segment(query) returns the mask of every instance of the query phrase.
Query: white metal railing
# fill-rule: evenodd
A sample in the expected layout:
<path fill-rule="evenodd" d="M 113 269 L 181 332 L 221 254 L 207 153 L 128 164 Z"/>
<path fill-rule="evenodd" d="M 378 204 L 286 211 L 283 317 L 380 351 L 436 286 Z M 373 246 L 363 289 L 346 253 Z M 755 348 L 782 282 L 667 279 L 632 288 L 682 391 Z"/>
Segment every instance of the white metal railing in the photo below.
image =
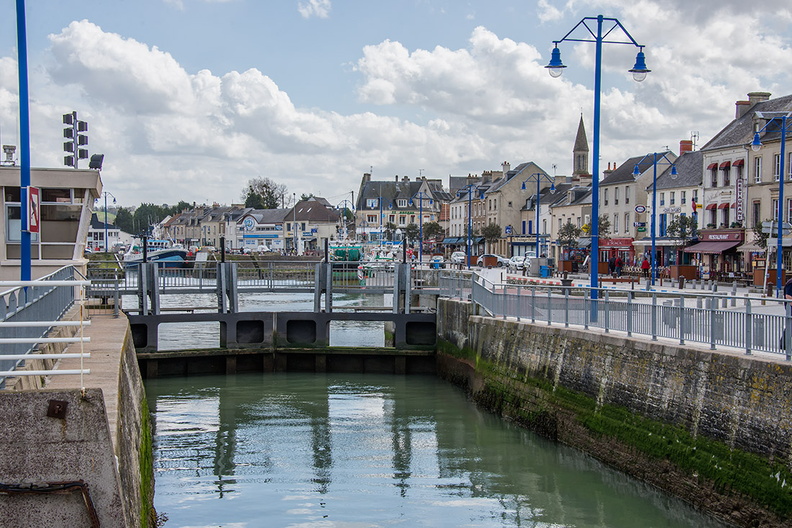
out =
<path fill-rule="evenodd" d="M 22 281 L 0 281 L 0 358 L 0 386 L 4 385 L 6 377 L 76 374 L 83 375 L 91 372 L 83 366 L 83 360 L 91 357 L 82 348 L 85 343 L 90 342 L 90 338 L 83 335 L 83 328 L 91 323 L 85 320 L 73 321 L 62 321 L 58 319 L 82 296 L 83 289 L 91 284 L 88 280 L 74 280 L 75 270 L 70 265 L 38 280 Z M 51 369 L 19 370 L 22 362 L 33 360 L 57 360 L 61 359 L 80 359 L 80 369 Z M 81 344 L 80 353 L 34 353 L 39 344 Z M 79 336 L 57 337 L 46 337 L 48 332 L 55 327 L 79 327 Z"/>
<path fill-rule="evenodd" d="M 608 333 L 614 331 L 647 336 L 652 340 L 663 338 L 677 340 L 681 345 L 688 341 L 706 344 L 712 349 L 722 346 L 744 350 L 746 355 L 756 351 L 785 355 L 787 360 L 792 359 L 792 329 L 792 320 L 785 300 L 747 295 L 740 297 L 724 293 L 710 292 L 621 290 L 612 288 L 592 289 L 588 287 L 579 287 L 533 284 L 495 284 L 477 275 L 467 276 L 446 272 L 441 274 L 440 285 L 441 295 L 469 300 L 480 306 L 492 316 L 513 317 L 542 323 L 581 326 L 585 328 L 599 328 Z"/>

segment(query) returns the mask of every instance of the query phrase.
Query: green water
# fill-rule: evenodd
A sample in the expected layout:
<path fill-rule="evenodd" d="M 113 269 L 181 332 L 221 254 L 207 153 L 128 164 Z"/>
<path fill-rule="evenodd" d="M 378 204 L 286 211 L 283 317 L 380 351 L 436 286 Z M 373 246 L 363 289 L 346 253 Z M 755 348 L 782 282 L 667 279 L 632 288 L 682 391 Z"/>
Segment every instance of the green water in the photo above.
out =
<path fill-rule="evenodd" d="M 155 427 L 156 509 L 170 518 L 164 527 L 315 527 L 326 528 L 399 527 L 626 527 L 719 527 L 682 503 L 609 469 L 576 451 L 547 441 L 474 407 L 460 390 L 433 377 L 288 373 L 150 380 L 146 384 Z"/>

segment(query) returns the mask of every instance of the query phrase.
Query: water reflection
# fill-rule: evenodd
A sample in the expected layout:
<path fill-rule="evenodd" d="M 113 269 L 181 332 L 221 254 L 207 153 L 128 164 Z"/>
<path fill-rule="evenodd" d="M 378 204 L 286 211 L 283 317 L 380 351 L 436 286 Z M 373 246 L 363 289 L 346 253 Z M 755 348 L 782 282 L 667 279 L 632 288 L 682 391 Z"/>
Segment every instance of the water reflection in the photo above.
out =
<path fill-rule="evenodd" d="M 146 383 L 156 427 L 156 507 L 171 518 L 166 526 L 449 526 L 622 527 L 718 527 L 677 501 L 663 496 L 646 486 L 612 471 L 573 450 L 557 446 L 470 406 L 460 391 L 432 377 L 355 375 L 288 374 L 150 380 Z"/>

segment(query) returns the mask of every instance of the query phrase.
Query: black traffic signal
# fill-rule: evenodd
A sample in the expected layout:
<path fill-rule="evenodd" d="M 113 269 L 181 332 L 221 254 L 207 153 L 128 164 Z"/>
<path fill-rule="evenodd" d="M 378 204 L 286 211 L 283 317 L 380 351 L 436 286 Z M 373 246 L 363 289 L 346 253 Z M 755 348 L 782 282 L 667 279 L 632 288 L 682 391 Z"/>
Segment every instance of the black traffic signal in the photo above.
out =
<path fill-rule="evenodd" d="M 66 153 L 70 153 L 64 157 L 64 165 L 78 168 L 78 160 L 88 158 L 88 149 L 79 148 L 88 144 L 88 138 L 87 136 L 88 126 L 87 122 L 77 120 L 76 110 L 72 113 L 63 115 L 63 124 L 67 126 L 64 128 L 63 135 L 68 141 L 64 141 L 63 148 Z"/>

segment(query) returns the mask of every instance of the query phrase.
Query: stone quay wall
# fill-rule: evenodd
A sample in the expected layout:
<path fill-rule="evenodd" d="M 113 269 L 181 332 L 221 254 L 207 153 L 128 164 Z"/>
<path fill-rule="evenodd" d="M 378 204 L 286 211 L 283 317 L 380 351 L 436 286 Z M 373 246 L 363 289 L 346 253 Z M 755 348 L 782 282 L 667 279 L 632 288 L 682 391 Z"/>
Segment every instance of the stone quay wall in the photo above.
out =
<path fill-rule="evenodd" d="M 792 366 L 788 362 L 765 360 L 745 355 L 651 341 L 596 331 L 477 316 L 471 303 L 444 299 L 438 300 L 438 374 L 466 388 L 478 403 L 547 437 L 577 447 L 615 467 L 690 502 L 723 521 L 738 526 L 790 526 L 792 522 Z"/>

